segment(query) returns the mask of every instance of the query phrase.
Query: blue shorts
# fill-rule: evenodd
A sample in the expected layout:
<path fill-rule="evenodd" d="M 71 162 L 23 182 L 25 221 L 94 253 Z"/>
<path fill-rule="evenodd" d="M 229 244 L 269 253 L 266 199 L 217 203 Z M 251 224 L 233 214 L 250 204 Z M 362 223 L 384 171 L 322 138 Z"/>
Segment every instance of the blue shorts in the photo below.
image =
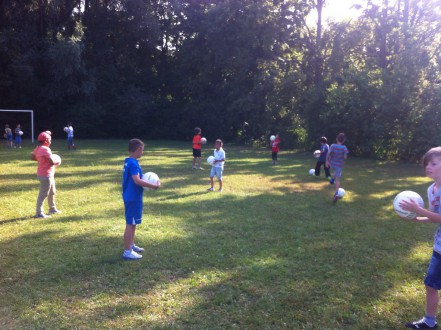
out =
<path fill-rule="evenodd" d="M 215 176 L 219 179 L 217 180 L 222 180 L 222 175 L 223 169 L 220 167 L 214 166 L 213 165 L 210 173 L 210 177 L 213 178 Z"/>
<path fill-rule="evenodd" d="M 67 139 L 68 145 L 73 145 L 73 137 L 68 137 Z"/>
<path fill-rule="evenodd" d="M 426 276 L 424 282 L 425 285 L 440 291 L 441 287 L 441 255 L 434 251 L 433 252 L 429 265 Z"/>
<path fill-rule="evenodd" d="M 125 208 L 125 212 L 126 224 L 133 225 L 138 225 L 142 223 L 142 213 L 143 205 L 142 201 L 136 201 L 134 202 L 124 202 Z"/>
<path fill-rule="evenodd" d="M 342 168 L 338 167 L 333 167 L 334 177 L 341 177 L 342 173 Z"/>

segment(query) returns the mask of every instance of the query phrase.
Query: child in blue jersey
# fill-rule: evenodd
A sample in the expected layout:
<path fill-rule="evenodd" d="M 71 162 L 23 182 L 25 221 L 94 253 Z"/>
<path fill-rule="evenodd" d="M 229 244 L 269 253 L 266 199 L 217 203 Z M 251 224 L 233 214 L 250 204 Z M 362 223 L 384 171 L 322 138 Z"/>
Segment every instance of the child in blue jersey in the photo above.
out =
<path fill-rule="evenodd" d="M 330 170 L 329 172 L 329 167 L 326 166 L 326 160 L 329 149 L 329 145 L 327 143 L 327 138 L 323 136 L 320 140 L 321 145 L 320 150 L 320 155 L 315 168 L 315 174 L 316 176 L 320 176 L 320 170 L 322 165 L 323 165 L 325 173 L 326 178 L 331 181 Z"/>
<path fill-rule="evenodd" d="M 335 183 L 335 191 L 333 199 L 334 205 L 338 201 L 339 197 L 338 194 L 338 190 L 340 187 L 340 182 L 345 158 L 346 159 L 349 152 L 347 148 L 344 144 L 346 138 L 344 133 L 339 133 L 336 139 L 336 143 L 331 145 L 326 160 L 326 165 L 329 169 L 330 166 L 333 170 L 333 175 L 330 181 L 331 185 Z"/>
<path fill-rule="evenodd" d="M 152 184 L 142 180 L 142 171 L 140 166 L 138 160 L 142 155 L 144 150 L 144 143 L 138 139 L 133 139 L 129 141 L 129 157 L 125 159 L 123 171 L 122 192 L 125 210 L 126 225 L 124 235 L 124 246 L 123 259 L 128 260 L 134 260 L 141 259 L 142 255 L 138 253 L 144 252 L 144 249 L 135 245 L 135 236 L 136 226 L 142 223 L 143 194 L 143 187 L 147 187 L 157 189 L 160 187 L 160 181 L 156 184 Z"/>
<path fill-rule="evenodd" d="M 400 203 L 400 207 L 407 211 L 413 212 L 420 215 L 414 219 L 411 219 L 411 221 L 423 223 L 437 223 L 438 227 L 434 237 L 434 243 L 432 255 L 424 282 L 426 291 L 426 305 L 425 316 L 420 320 L 406 324 L 405 327 L 413 329 L 438 329 L 436 318 L 439 301 L 439 291 L 441 288 L 441 210 L 440 206 L 441 202 L 441 147 L 431 148 L 423 157 L 422 162 L 426 176 L 430 178 L 434 181 L 429 187 L 427 191 L 429 204 L 427 209 L 420 206 L 413 200 L 408 201 L 404 200 Z"/>
<path fill-rule="evenodd" d="M 19 124 L 18 123 L 14 131 L 15 137 L 15 143 L 14 148 L 22 148 L 21 143 L 22 145 L 22 136 L 23 132 L 21 130 L 21 125 Z"/>

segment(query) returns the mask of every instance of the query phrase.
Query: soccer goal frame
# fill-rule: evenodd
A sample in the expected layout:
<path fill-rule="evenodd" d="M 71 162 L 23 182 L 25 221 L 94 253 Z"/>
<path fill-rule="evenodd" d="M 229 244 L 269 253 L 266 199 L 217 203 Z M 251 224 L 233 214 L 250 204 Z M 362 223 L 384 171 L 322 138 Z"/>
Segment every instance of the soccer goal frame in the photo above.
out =
<path fill-rule="evenodd" d="M 19 112 L 30 113 L 31 115 L 31 138 L 33 144 L 34 142 L 34 117 L 33 110 L 14 110 L 4 109 L 0 109 L 0 112 Z"/>

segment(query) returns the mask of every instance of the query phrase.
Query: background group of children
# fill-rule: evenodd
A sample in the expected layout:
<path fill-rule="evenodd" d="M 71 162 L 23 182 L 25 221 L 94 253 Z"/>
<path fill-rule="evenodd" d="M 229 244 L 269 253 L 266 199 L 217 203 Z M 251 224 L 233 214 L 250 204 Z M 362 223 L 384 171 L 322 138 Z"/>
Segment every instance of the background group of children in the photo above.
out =
<path fill-rule="evenodd" d="M 5 124 L 4 137 L 6 139 L 7 147 L 10 148 L 22 148 L 22 136 L 24 133 L 21 128 L 21 124 L 17 124 L 16 128 L 14 130 L 14 137 L 12 131 L 9 124 Z M 71 123 L 70 122 L 64 129 L 67 135 L 68 150 L 76 150 L 76 147 L 73 141 L 74 131 Z"/>
<path fill-rule="evenodd" d="M 336 138 L 336 143 L 329 145 L 327 143 L 327 138 L 323 136 L 320 140 L 321 145 L 320 150 L 320 154 L 317 161 L 315 169 L 315 175 L 319 177 L 321 166 L 324 166 L 325 175 L 331 184 L 335 184 L 335 190 L 333 198 L 334 205 L 341 197 L 338 193 L 340 186 L 341 179 L 344 163 L 344 161 L 349 153 L 349 151 L 344 144 L 346 138 L 344 133 L 339 133 Z M 330 169 L 334 170 L 333 171 L 333 175 L 330 174 Z"/>
<path fill-rule="evenodd" d="M 210 173 L 210 181 L 211 185 L 208 191 L 214 191 L 214 177 L 216 176 L 219 183 L 219 187 L 218 191 L 222 193 L 223 187 L 223 182 L 222 178 L 225 160 L 225 152 L 222 147 L 223 147 L 223 142 L 220 138 L 215 141 L 215 148 L 213 154 L 214 159 L 212 165 Z M 201 136 L 202 130 L 197 126 L 194 130 L 194 136 L 192 141 L 193 147 L 193 159 L 192 168 L 197 169 L 204 170 L 201 166 L 202 160 L 202 145 L 206 143 L 206 140 Z"/>
<path fill-rule="evenodd" d="M 345 159 L 346 159 L 349 152 L 347 148 L 344 144 L 346 138 L 344 133 L 339 133 L 336 138 L 336 143 L 329 146 L 327 142 L 327 138 L 323 136 L 320 140 L 321 145 L 320 148 L 320 153 L 315 168 L 315 176 L 320 176 L 321 168 L 323 165 L 325 173 L 325 177 L 329 180 L 330 184 L 335 184 L 335 191 L 333 197 L 333 202 L 334 204 L 341 198 L 338 193 Z M 277 133 L 270 141 L 272 156 L 272 165 L 278 165 L 278 156 L 280 141 L 280 137 Z M 330 169 L 333 169 L 333 175 L 330 174 Z"/>
<path fill-rule="evenodd" d="M 21 143 L 22 145 L 22 138 L 23 132 L 21 129 L 21 125 L 17 124 L 16 128 L 14 130 L 14 137 L 12 131 L 12 130 L 9 125 L 10 124 L 5 124 L 4 137 L 6 139 L 7 147 L 10 148 L 22 148 Z"/>

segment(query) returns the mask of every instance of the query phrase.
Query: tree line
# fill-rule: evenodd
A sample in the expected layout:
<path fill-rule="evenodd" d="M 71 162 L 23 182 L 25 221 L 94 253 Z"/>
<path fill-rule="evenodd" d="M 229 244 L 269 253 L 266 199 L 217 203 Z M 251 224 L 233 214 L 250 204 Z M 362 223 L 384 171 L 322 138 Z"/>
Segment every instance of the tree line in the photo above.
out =
<path fill-rule="evenodd" d="M 430 147 L 441 144 L 440 115 L 441 101 L 441 3 L 436 0 L 360 0 L 356 6 L 360 16 L 340 22 L 322 20 L 328 2 L 341 0 L 38 0 L 0 1 L 0 109 L 31 109 L 35 111 L 37 129 L 51 129 L 60 136 L 66 122 L 73 121 L 78 138 L 140 137 L 145 138 L 190 139 L 195 126 L 201 127 L 209 139 L 220 137 L 226 141 L 263 144 L 271 133 L 280 133 L 285 148 L 314 148 L 323 134 L 331 140 L 341 131 L 348 136 L 347 144 L 353 154 L 384 159 L 417 159 Z M 312 25 L 307 19 L 312 12 L 318 16 Z"/>

